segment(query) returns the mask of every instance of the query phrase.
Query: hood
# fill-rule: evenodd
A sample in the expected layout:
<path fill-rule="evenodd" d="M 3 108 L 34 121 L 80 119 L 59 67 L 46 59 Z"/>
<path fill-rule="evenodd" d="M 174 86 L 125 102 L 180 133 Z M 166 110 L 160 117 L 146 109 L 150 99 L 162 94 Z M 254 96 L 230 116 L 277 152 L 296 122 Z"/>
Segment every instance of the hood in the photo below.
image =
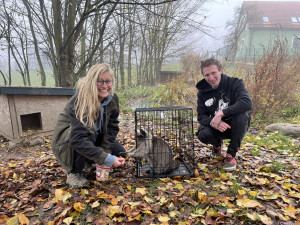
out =
<path fill-rule="evenodd" d="M 217 89 L 213 89 L 211 86 L 204 78 L 201 80 L 196 84 L 196 88 L 197 88 L 199 92 L 203 93 L 212 91 L 220 89 L 220 88 L 225 81 L 227 76 L 227 75 L 222 73 L 221 76 L 221 80 L 218 88 Z"/>
<path fill-rule="evenodd" d="M 109 104 L 109 103 L 112 99 L 112 95 L 110 93 L 108 96 L 101 101 L 101 107 L 103 107 Z"/>

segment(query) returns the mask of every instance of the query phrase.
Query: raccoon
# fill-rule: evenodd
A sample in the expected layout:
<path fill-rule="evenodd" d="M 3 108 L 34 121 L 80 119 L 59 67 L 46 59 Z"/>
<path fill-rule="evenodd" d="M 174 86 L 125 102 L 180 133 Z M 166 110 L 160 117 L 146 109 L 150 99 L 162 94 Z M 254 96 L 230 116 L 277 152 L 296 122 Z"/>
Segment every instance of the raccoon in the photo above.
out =
<path fill-rule="evenodd" d="M 175 159 L 172 150 L 169 146 L 167 142 L 162 139 L 163 138 L 153 136 L 150 132 L 149 134 L 141 128 L 137 133 L 137 146 L 128 151 L 126 155 L 130 157 L 138 158 L 142 158 L 146 160 L 149 164 L 154 174 L 162 174 L 167 173 L 179 167 L 180 163 L 178 159 Z"/>

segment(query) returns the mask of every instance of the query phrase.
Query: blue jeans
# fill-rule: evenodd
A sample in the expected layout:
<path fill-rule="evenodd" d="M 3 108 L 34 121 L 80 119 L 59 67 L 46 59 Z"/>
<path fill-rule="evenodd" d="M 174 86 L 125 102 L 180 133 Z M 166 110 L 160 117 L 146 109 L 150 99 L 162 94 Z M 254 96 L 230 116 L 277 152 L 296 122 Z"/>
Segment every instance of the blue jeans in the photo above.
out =
<path fill-rule="evenodd" d="M 86 161 L 91 164 L 93 163 L 92 161 L 86 158 L 82 155 L 76 151 L 74 151 L 74 158 L 73 167 L 70 173 L 81 173 L 84 168 L 85 163 Z M 120 156 L 120 152 L 125 152 L 125 150 L 123 146 L 116 140 L 114 147 L 111 154 L 116 156 L 118 157 Z"/>
<path fill-rule="evenodd" d="M 197 136 L 201 142 L 207 144 L 211 144 L 215 146 L 220 146 L 223 139 L 230 139 L 230 144 L 229 142 L 227 153 L 232 155 L 234 158 L 240 147 L 242 141 L 245 135 L 249 128 L 250 124 L 250 120 L 251 118 L 247 111 L 246 113 L 235 115 L 231 117 L 231 119 L 224 121 L 227 123 L 231 126 L 231 129 L 227 129 L 225 132 L 221 132 L 209 126 L 200 125 L 199 130 L 198 128 Z"/>

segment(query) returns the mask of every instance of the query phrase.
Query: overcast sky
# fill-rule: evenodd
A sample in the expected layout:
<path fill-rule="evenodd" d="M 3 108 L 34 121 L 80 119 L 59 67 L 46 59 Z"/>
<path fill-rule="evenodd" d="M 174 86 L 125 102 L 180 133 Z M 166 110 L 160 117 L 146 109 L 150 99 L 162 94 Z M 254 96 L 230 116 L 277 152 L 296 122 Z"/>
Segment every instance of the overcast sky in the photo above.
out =
<path fill-rule="evenodd" d="M 204 40 L 206 44 L 203 50 L 208 50 L 206 49 L 213 51 L 218 49 L 218 48 L 223 46 L 224 40 L 224 36 L 227 34 L 225 28 L 226 22 L 230 19 L 232 19 L 234 15 L 234 11 L 236 7 L 240 7 L 242 4 L 243 0 L 215 0 L 214 2 L 206 5 L 207 11 L 207 17 L 206 24 L 211 26 L 216 27 L 213 33 L 213 34 L 215 38 L 209 37 L 204 37 Z M 263 0 L 266 1 L 286 1 L 284 0 Z M 285 0 L 288 1 L 300 1 L 300 0 Z M 260 0 L 250 0 L 253 1 L 262 1 Z"/>
<path fill-rule="evenodd" d="M 198 45 L 197 51 L 202 52 L 207 50 L 212 51 L 216 50 L 220 47 L 222 47 L 224 42 L 224 37 L 227 35 L 225 27 L 227 21 L 233 18 L 234 14 L 234 9 L 237 7 L 242 5 L 243 0 L 215 0 L 214 2 L 206 5 L 206 18 L 205 25 L 216 28 L 211 33 L 214 37 L 205 36 L 200 38 L 201 35 L 195 38 L 199 38 L 201 44 Z"/>

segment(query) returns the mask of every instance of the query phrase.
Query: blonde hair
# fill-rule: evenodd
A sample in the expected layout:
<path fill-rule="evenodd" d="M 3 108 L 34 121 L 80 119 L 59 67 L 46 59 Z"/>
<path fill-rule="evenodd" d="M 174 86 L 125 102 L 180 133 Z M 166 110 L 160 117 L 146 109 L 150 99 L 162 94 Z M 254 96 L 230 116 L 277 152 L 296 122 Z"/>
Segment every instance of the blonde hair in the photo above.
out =
<path fill-rule="evenodd" d="M 79 79 L 75 86 L 78 92 L 78 96 L 75 105 L 75 112 L 76 118 L 86 126 L 90 128 L 94 127 L 94 121 L 98 118 L 99 114 L 100 102 L 98 98 L 97 82 L 98 76 L 108 71 L 113 79 L 114 75 L 113 71 L 108 64 L 96 64 L 91 67 L 88 72 L 86 76 Z"/>

